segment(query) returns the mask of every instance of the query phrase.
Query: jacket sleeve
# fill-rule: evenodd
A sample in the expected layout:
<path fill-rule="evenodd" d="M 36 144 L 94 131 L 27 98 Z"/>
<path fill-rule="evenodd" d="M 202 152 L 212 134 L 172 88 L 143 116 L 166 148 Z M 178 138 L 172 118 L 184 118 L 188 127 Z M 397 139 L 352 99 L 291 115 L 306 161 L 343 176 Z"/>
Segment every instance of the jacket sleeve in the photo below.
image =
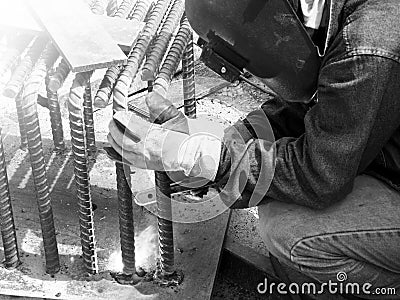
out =
<path fill-rule="evenodd" d="M 400 70 L 399 63 L 390 59 L 376 56 L 356 55 L 333 60 L 325 64 L 320 71 L 318 91 L 318 102 L 304 116 L 304 132 L 298 136 L 286 136 L 282 133 L 276 141 L 257 135 L 247 141 L 239 138 L 240 134 L 226 135 L 221 158 L 225 163 L 221 164 L 218 174 L 221 198 L 233 208 L 254 206 L 266 201 L 276 200 L 288 202 L 315 208 L 324 208 L 345 197 L 352 189 L 355 177 L 363 172 L 379 152 L 400 124 L 400 84 Z M 249 121 L 246 127 L 270 126 L 267 121 L 262 125 L 259 120 L 254 126 Z M 272 124 L 276 123 L 276 114 L 272 114 Z M 278 124 L 285 124 L 286 120 L 280 120 Z M 267 118 L 270 112 L 265 111 Z M 278 133 L 278 127 L 273 131 Z"/>

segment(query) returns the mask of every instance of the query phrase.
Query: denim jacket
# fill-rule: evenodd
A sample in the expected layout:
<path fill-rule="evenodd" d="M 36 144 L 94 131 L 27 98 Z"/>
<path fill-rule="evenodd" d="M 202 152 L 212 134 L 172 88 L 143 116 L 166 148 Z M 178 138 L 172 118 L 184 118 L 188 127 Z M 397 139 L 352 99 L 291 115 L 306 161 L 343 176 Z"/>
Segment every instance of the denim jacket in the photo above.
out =
<path fill-rule="evenodd" d="M 400 192 L 400 0 L 332 0 L 327 3 L 329 10 L 329 21 L 322 63 L 319 73 L 317 104 L 287 103 L 277 98 L 265 102 L 259 110 L 253 112 L 226 131 L 217 178 L 223 200 L 227 199 L 232 208 L 254 206 L 273 200 L 283 201 L 320 209 L 339 201 L 352 191 L 354 180 L 358 175 L 367 173 L 380 178 Z M 269 134 L 256 134 L 257 127 L 271 127 L 275 138 L 274 142 Z"/>

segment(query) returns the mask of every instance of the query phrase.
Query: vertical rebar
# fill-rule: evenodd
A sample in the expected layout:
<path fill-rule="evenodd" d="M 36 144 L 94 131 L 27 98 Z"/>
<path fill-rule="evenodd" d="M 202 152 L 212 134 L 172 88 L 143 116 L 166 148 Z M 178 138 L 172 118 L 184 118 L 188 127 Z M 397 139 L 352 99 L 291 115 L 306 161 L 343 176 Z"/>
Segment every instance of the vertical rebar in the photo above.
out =
<path fill-rule="evenodd" d="M 58 96 L 58 92 L 53 90 L 49 88 L 49 82 L 51 77 L 52 79 L 53 74 L 49 74 L 46 78 L 46 88 L 49 107 L 50 118 L 53 140 L 54 146 L 54 150 L 58 153 L 62 153 L 65 149 L 64 135 L 63 131 L 61 111 Z"/>
<path fill-rule="evenodd" d="M 196 118 L 196 107 L 195 84 L 195 66 L 193 42 L 193 33 L 190 33 L 189 41 L 185 50 L 182 61 L 183 81 L 184 108 L 184 114 L 190 118 Z"/>
<path fill-rule="evenodd" d="M 5 268 L 13 268 L 17 267 L 20 263 L 19 253 L 18 249 L 15 225 L 14 220 L 12 207 L 9 189 L 9 184 L 8 179 L 3 145 L 1 135 L 1 127 L 0 130 L 0 212 L 1 232 L 3 244 L 5 260 Z"/>
<path fill-rule="evenodd" d="M 93 109 L 91 89 L 91 84 L 90 79 L 89 79 L 85 87 L 84 96 L 84 101 L 83 105 L 84 109 L 84 118 L 86 138 L 87 149 L 89 155 L 94 155 L 96 152 L 96 143 L 94 126 Z"/>
<path fill-rule="evenodd" d="M 54 64 L 58 54 L 52 46 L 48 44 L 41 57 L 36 64 L 32 72 L 24 85 L 23 96 L 23 105 L 22 109 L 24 114 L 28 144 L 33 176 L 36 192 L 40 221 L 42 232 L 46 263 L 46 272 L 52 274 L 56 273 L 60 268 L 57 244 L 49 188 L 46 171 L 46 164 L 43 151 L 39 122 L 36 103 L 39 89 L 46 76 L 48 68 Z"/>
<path fill-rule="evenodd" d="M 31 71 L 43 50 L 47 42 L 46 38 L 42 37 L 38 37 L 34 42 L 18 66 L 14 71 L 12 75 L 3 92 L 4 96 L 12 98 L 16 97 L 20 91 L 24 84 L 25 80 Z"/>
<path fill-rule="evenodd" d="M 72 150 L 74 161 L 74 170 L 79 208 L 80 235 L 85 268 L 90 273 L 95 275 L 98 271 L 98 267 L 94 229 L 93 212 L 93 207 L 90 189 L 90 182 L 88 164 L 88 157 L 86 143 L 83 112 L 83 97 L 85 89 L 91 76 L 91 72 L 85 72 L 76 74 L 70 92 L 68 104 L 71 133 Z"/>
<path fill-rule="evenodd" d="M 116 163 L 117 189 L 119 218 L 120 239 L 122 255 L 123 269 L 123 273 L 127 275 L 132 275 L 136 273 L 135 260 L 135 234 L 133 216 L 132 191 L 131 190 L 127 176 L 130 174 L 129 167 L 120 163 Z"/>
<path fill-rule="evenodd" d="M 142 80 L 144 81 L 155 80 L 156 72 L 166 52 L 171 39 L 176 28 L 179 22 L 182 17 L 184 9 L 184 2 L 181 0 L 174 0 L 170 10 L 167 15 L 165 21 L 162 25 L 160 30 L 151 46 L 151 50 L 147 55 L 146 61 L 142 69 Z"/>
<path fill-rule="evenodd" d="M 26 126 L 24 118 L 24 114 L 22 110 L 23 102 L 22 95 L 22 91 L 15 97 L 16 109 L 17 113 L 18 121 L 19 126 L 21 143 L 20 148 L 22 149 L 26 149 L 28 144 L 27 139 L 26 130 Z"/>
<path fill-rule="evenodd" d="M 62 125 L 62 121 L 61 110 L 59 101 L 58 96 L 58 90 L 60 89 L 69 73 L 70 73 L 70 69 L 65 60 L 62 58 L 55 71 L 48 74 L 46 78 L 46 87 L 48 99 L 51 124 L 53 138 L 54 148 L 55 151 L 61 153 L 65 150 L 64 134 Z"/>
<path fill-rule="evenodd" d="M 53 92 L 57 92 L 62 86 L 65 80 L 69 74 L 70 73 L 70 69 L 65 59 L 63 58 L 58 65 L 55 71 L 51 75 L 47 84 L 48 88 L 49 89 Z"/>
<path fill-rule="evenodd" d="M 171 197 L 171 187 L 170 189 L 171 180 L 165 172 L 155 172 L 158 223 L 160 262 L 159 269 L 155 276 L 164 279 L 175 273 L 174 266 L 174 251 L 173 228 L 172 216 Z M 169 85 L 174 73 L 175 73 L 190 38 L 191 30 L 187 18 L 183 17 L 179 30 L 173 42 L 156 79 L 153 88 L 162 94 L 166 94 Z M 162 123 L 168 120 L 168 116 L 165 116 L 165 120 L 156 120 Z"/>

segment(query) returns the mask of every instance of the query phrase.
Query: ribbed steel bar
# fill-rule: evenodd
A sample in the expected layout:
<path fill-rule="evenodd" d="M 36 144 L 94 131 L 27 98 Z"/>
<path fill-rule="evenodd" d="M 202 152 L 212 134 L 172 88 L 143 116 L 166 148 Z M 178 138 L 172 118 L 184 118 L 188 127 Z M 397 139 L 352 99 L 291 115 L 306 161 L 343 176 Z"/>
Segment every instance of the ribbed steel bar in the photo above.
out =
<path fill-rule="evenodd" d="M 121 66 L 112 66 L 107 70 L 105 75 L 96 93 L 94 101 L 94 106 L 100 108 L 106 107 L 108 103 L 112 93 L 112 89 L 113 89 L 116 81 L 121 70 Z M 126 18 L 130 12 L 134 4 L 135 4 L 133 0 L 124 0 L 118 8 L 114 16 L 121 18 Z"/>
<path fill-rule="evenodd" d="M 7 44 L 7 49 L 5 53 L 3 53 L 0 62 L 0 74 L 3 74 L 8 70 L 17 62 L 19 57 L 23 51 L 28 45 L 28 43 L 32 40 L 32 36 L 30 35 L 24 34 L 20 34 L 15 37 L 11 38 L 11 39 L 8 46 Z"/>
<path fill-rule="evenodd" d="M 181 0 L 174 0 L 171 8 L 160 30 L 151 46 L 151 50 L 148 54 L 144 65 L 142 69 L 142 80 L 146 81 L 155 80 L 156 72 L 167 50 L 169 44 L 172 38 L 173 34 L 181 19 L 184 11 L 184 2 Z"/>
<path fill-rule="evenodd" d="M 38 37 L 34 42 L 27 53 L 24 57 L 21 62 L 18 66 L 14 71 L 9 82 L 7 84 L 4 90 L 3 94 L 7 97 L 13 98 L 17 96 L 21 89 L 24 84 L 25 80 L 31 71 L 43 50 L 46 45 L 47 40 L 43 37 Z"/>
<path fill-rule="evenodd" d="M 83 105 L 84 109 L 84 122 L 85 126 L 86 138 L 87 150 L 89 155 L 94 155 L 96 152 L 96 142 L 94 124 L 93 111 L 92 96 L 91 89 L 91 85 L 90 78 L 85 87 L 84 96 L 84 101 Z"/>
<path fill-rule="evenodd" d="M 165 96 L 173 76 L 182 58 L 185 49 L 192 33 L 192 31 L 188 21 L 186 17 L 183 17 L 181 23 L 179 30 L 168 52 L 160 69 L 156 79 L 154 82 L 154 89 L 164 96 Z"/>
<path fill-rule="evenodd" d="M 9 189 L 9 185 L 6 167 L 3 145 L 1 135 L 1 127 L 0 129 L 0 218 L 1 232 L 3 244 L 5 261 L 4 263 L 6 268 L 13 268 L 17 267 L 20 263 L 19 253 L 18 249 L 16 232 L 11 201 Z"/>
<path fill-rule="evenodd" d="M 155 172 L 155 177 L 157 204 L 159 243 L 160 260 L 159 269 L 155 276 L 160 280 L 168 280 L 169 276 L 173 275 L 175 271 L 174 266 L 174 250 L 173 227 L 171 201 L 171 189 L 170 187 L 171 181 L 165 172 Z M 172 78 L 182 58 L 183 53 L 187 45 L 190 38 L 191 30 L 187 18 L 183 17 L 179 30 L 164 61 L 153 87 L 157 91 L 165 95 Z M 158 120 L 161 122 L 165 122 L 167 120 Z"/>
<path fill-rule="evenodd" d="M 94 231 L 93 210 L 90 188 L 90 182 L 88 164 L 88 157 L 86 143 L 83 112 L 84 92 L 92 73 L 90 72 L 76 74 L 70 92 L 68 104 L 71 133 L 72 150 L 74 161 L 74 170 L 79 208 L 80 235 L 85 268 L 89 273 L 94 274 L 98 272 L 98 266 Z"/>
<path fill-rule="evenodd" d="M 16 108 L 19 126 L 21 143 L 20 148 L 22 149 L 26 149 L 28 145 L 26 131 L 26 126 L 24 118 L 24 113 L 22 109 L 23 105 L 22 90 L 15 98 Z"/>
<path fill-rule="evenodd" d="M 158 0 L 153 9 L 143 29 L 138 38 L 138 39 L 128 57 L 127 63 L 121 72 L 114 88 L 113 95 L 113 100 L 116 105 L 126 107 L 126 99 L 128 95 L 129 87 L 136 76 L 139 68 L 145 56 L 147 50 L 167 10 L 171 0 Z"/>
<path fill-rule="evenodd" d="M 103 108 L 107 106 L 113 91 L 115 92 L 117 81 L 120 81 L 118 89 L 123 89 L 125 97 L 127 97 L 128 90 L 131 83 L 136 75 L 137 71 L 143 60 L 145 54 L 152 38 L 154 35 L 167 9 L 170 0 L 159 0 L 151 12 L 149 19 L 146 23 L 140 34 L 137 42 L 132 46 L 125 69 L 128 67 L 128 70 L 124 70 L 124 67 L 112 67 L 107 70 L 94 99 L 94 106 L 101 108 Z M 138 1 L 131 18 L 138 20 L 145 16 L 146 12 L 145 9 L 149 7 L 148 1 Z M 118 80 L 117 79 L 122 75 L 122 79 Z M 115 94 L 113 99 L 115 102 Z"/>
<path fill-rule="evenodd" d="M 135 5 L 135 6 L 131 12 L 128 17 L 128 19 L 133 20 L 139 21 L 139 22 L 143 21 L 147 14 L 153 2 L 152 0 L 138 0 Z"/>
<path fill-rule="evenodd" d="M 49 88 L 49 82 L 54 75 L 54 74 L 49 74 L 46 78 L 46 88 L 49 108 L 52 133 L 54 146 L 54 150 L 58 153 L 62 153 L 65 149 L 64 135 L 62 123 L 62 119 L 60 106 L 58 96 L 58 92 L 53 90 Z"/>
<path fill-rule="evenodd" d="M 123 0 L 116 11 L 114 15 L 114 17 L 125 18 L 127 18 L 132 9 L 135 4 L 135 0 Z"/>
<path fill-rule="evenodd" d="M 54 148 L 55 151 L 60 153 L 64 151 L 65 149 L 64 134 L 62 124 L 62 119 L 60 105 L 58 97 L 58 90 L 60 89 L 69 73 L 70 73 L 70 69 L 65 60 L 61 58 L 61 60 L 54 72 L 50 72 L 46 78 L 46 87 L 49 106 L 49 109 L 51 124 L 53 138 Z"/>
<path fill-rule="evenodd" d="M 94 14 L 100 15 L 104 15 L 105 11 L 103 3 L 101 0 L 92 0 L 89 2 L 89 6 L 91 10 Z"/>
<path fill-rule="evenodd" d="M 48 89 L 52 91 L 53 92 L 58 92 L 58 91 L 62 86 L 65 80 L 69 74 L 70 73 L 70 69 L 65 59 L 61 59 L 61 60 L 56 69 L 51 75 L 47 84 Z"/>
<path fill-rule="evenodd" d="M 196 106 L 195 83 L 195 66 L 193 42 L 193 35 L 191 32 L 187 46 L 184 52 L 182 61 L 183 79 L 183 84 L 184 106 L 184 114 L 190 118 L 196 118 Z"/>
<path fill-rule="evenodd" d="M 129 167 L 120 163 L 116 163 L 117 189 L 120 233 L 120 239 L 122 255 L 123 269 L 123 274 L 128 275 L 132 275 L 136 273 L 135 258 L 135 235 L 133 215 L 132 193 L 129 182 L 130 178 L 127 178 L 126 174 L 130 174 Z"/>
<path fill-rule="evenodd" d="M 46 263 L 46 272 L 52 274 L 56 273 L 60 268 L 57 244 L 49 188 L 46 171 L 46 165 L 43 150 L 36 103 L 39 89 L 46 76 L 47 71 L 54 63 L 58 55 L 52 45 L 48 44 L 45 49 L 41 57 L 36 64 L 32 72 L 28 78 L 24 86 L 23 97 L 23 109 L 28 143 L 28 147 L 31 163 L 33 176 L 36 192 L 40 221 L 42 232 Z"/>

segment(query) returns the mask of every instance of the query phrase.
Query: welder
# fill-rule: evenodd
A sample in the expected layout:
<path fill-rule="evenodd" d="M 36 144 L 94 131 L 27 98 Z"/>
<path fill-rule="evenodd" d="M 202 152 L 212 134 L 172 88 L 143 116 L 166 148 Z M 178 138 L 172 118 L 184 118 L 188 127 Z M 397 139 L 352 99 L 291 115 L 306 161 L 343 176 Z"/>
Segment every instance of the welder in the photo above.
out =
<path fill-rule="evenodd" d="M 167 112 L 175 117 L 165 125 L 144 126 L 142 121 L 128 113 L 117 113 L 110 125 L 109 142 L 124 158 L 127 163 L 140 168 L 180 172 L 189 177 L 202 177 L 216 184 L 220 191 L 221 198 L 232 208 L 258 207 L 260 232 L 268 251 L 276 258 L 291 281 L 291 274 L 300 273 L 303 282 L 314 281 L 322 285 L 330 281 L 369 284 L 371 288 L 353 296 L 370 299 L 382 299 L 386 297 L 373 292 L 378 288 L 390 290 L 397 289 L 397 295 L 385 296 L 389 298 L 399 298 L 400 288 L 400 1 L 393 0 L 186 0 L 186 13 L 193 28 L 200 36 L 203 49 L 202 58 L 208 66 L 226 79 L 232 81 L 242 77 L 245 72 L 251 73 L 272 89 L 274 97 L 221 134 L 214 132 L 190 130 L 200 121 L 188 120 L 165 99 L 155 93 L 149 95 L 146 100 L 150 110 L 156 115 Z M 121 123 L 137 137 L 127 138 L 121 130 Z"/>

